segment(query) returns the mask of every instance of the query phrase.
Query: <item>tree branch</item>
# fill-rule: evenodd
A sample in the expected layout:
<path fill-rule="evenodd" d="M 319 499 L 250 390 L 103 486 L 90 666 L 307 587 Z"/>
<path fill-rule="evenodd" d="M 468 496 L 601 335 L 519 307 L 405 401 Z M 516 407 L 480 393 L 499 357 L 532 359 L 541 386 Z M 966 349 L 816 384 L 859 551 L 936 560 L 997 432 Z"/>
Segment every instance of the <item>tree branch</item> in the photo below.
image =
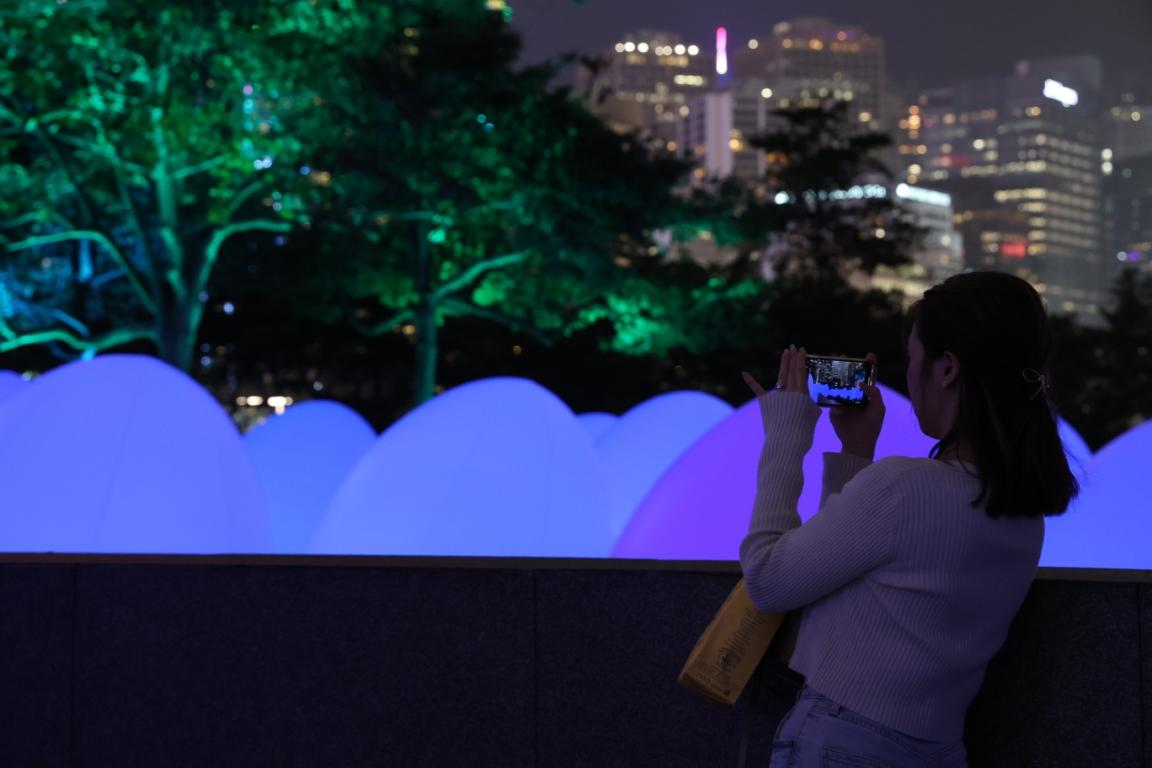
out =
<path fill-rule="evenodd" d="M 208 170 L 227 161 L 227 156 L 218 156 L 194 165 L 179 169 L 173 172 L 173 177 L 179 181 L 197 174 Z"/>
<path fill-rule="evenodd" d="M 79 351 L 91 350 L 100 351 L 134 341 L 146 339 L 155 343 L 157 339 L 154 330 L 143 328 L 129 328 L 112 331 L 102 336 L 91 339 L 79 338 L 67 331 L 53 330 L 24 334 L 17 334 L 9 327 L 6 321 L 0 318 L 0 334 L 7 340 L 0 343 L 0 354 L 24 347 L 55 342 L 61 343 Z"/>
<path fill-rule="evenodd" d="M 465 287 L 485 273 L 490 271 L 522 262 L 529 257 L 529 251 L 521 251 L 480 262 L 472 266 L 461 275 L 439 287 L 432 295 L 432 303 L 437 304 L 442 302 L 455 292 Z"/>
<path fill-rule="evenodd" d="M 395 313 L 390 317 L 383 321 L 372 326 L 365 325 L 358 320 L 354 314 L 350 317 L 350 322 L 354 329 L 362 335 L 372 337 L 378 336 L 389 331 L 397 325 L 406 322 L 411 321 L 415 319 L 415 314 L 413 310 L 409 309 L 404 309 Z"/>
<path fill-rule="evenodd" d="M 449 298 L 444 300 L 440 306 L 443 310 L 453 315 L 477 317 L 495 322 L 519 333 L 524 333 L 543 345 L 552 345 L 552 340 L 545 334 L 524 321 L 502 312 L 479 306 L 459 299 Z"/>
<path fill-rule="evenodd" d="M 71 230 L 71 231 L 35 236 L 13 243 L 7 244 L 7 250 L 11 252 L 64 242 L 87 240 L 97 243 L 107 250 L 124 271 L 147 310 L 154 314 L 159 311 L 153 298 L 140 282 L 139 278 L 129 265 L 123 253 L 104 233 L 94 230 Z"/>
<path fill-rule="evenodd" d="M 235 235 L 247 232 L 260 231 L 271 233 L 289 233 L 292 229 L 292 222 L 261 219 L 239 222 L 235 222 L 224 226 L 214 232 L 203 252 L 203 260 L 198 271 L 196 283 L 194 287 L 197 292 L 201 291 L 206 284 L 217 259 L 220 248 L 227 239 Z"/>
<path fill-rule="evenodd" d="M 263 181 L 259 179 L 254 181 L 240 191 L 232 200 L 226 213 L 225 221 L 230 221 L 244 203 L 254 194 L 261 189 L 264 185 Z"/>

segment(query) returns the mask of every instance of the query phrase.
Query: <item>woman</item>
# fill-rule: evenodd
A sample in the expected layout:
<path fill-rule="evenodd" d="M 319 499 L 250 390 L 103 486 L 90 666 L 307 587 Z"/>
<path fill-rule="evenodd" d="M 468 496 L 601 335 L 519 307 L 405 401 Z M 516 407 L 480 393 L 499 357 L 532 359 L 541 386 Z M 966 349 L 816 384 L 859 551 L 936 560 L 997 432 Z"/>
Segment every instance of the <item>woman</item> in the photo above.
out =
<path fill-rule="evenodd" d="M 821 510 L 802 526 L 797 511 L 802 466 L 820 411 L 808 396 L 805 348 L 784 351 L 776 391 L 768 392 L 744 374 L 759 398 L 766 437 L 760 464 L 757 496 L 749 531 L 739 550 L 750 599 L 765 613 L 803 608 L 800 633 L 790 665 L 807 678 L 805 687 L 776 733 L 771 768 L 840 765 L 885 766 L 965 766 L 967 759 L 962 739 L 965 713 L 1033 580 L 1044 539 L 1044 516 L 1062 513 L 1079 489 L 1066 458 L 1046 391 L 1051 335 L 1041 298 L 1027 282 L 1000 272 L 958 274 L 927 291 L 909 314 L 907 386 L 921 430 L 938 441 L 927 459 L 895 457 L 872 463 L 885 409 L 879 389 L 865 383 L 867 406 L 836 408 L 829 414 L 843 451 L 825 454 Z"/>

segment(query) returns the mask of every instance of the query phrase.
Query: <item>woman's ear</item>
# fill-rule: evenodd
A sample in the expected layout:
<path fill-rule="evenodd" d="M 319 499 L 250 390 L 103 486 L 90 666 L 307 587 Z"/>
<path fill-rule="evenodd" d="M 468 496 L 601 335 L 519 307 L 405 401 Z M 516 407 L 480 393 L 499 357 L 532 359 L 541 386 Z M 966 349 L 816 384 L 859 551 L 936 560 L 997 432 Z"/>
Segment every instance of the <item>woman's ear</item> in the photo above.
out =
<path fill-rule="evenodd" d="M 940 365 L 941 383 L 943 387 L 948 388 L 954 385 L 958 380 L 960 373 L 960 361 L 951 351 L 945 351 L 939 359 L 938 364 Z"/>

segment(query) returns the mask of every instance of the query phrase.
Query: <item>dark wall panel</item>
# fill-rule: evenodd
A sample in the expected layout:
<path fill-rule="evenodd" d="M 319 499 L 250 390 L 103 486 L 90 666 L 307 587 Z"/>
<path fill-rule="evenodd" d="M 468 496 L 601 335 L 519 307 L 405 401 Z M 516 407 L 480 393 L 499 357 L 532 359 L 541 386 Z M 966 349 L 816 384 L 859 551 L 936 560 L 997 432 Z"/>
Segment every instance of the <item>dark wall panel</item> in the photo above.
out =
<path fill-rule="evenodd" d="M 72 572 L 70 567 L 12 565 L 0 570 L 0 760 L 4 765 L 51 768 L 68 765 L 70 744 L 69 736 L 72 620 Z"/>
<path fill-rule="evenodd" d="M 81 568 L 78 579 L 76 718 L 77 766 L 142 765 L 187 766 L 339 766 L 426 765 L 433 766 L 532 766 L 533 718 L 532 573 L 319 568 L 229 568 L 104 566 Z"/>
<path fill-rule="evenodd" d="M 658 766 L 665 768 L 733 765 L 740 717 L 739 712 L 723 711 L 691 695 L 675 681 L 692 646 L 738 579 L 733 575 L 612 571 L 604 572 L 538 572 L 539 766 L 563 768 Z"/>
<path fill-rule="evenodd" d="M 1140 594 L 1140 645 L 1142 665 L 1142 703 L 1141 714 L 1142 728 L 1143 766 L 1152 768 L 1152 585 L 1142 583 L 1139 588 Z"/>
<path fill-rule="evenodd" d="M 966 736 L 972 768 L 1123 766 L 1142 766 L 1141 744 L 1140 635 L 1136 611 L 1139 589 L 1136 584 L 1038 581 L 1028 596 L 1000 654 L 991 662 L 986 680 L 969 713 Z"/>

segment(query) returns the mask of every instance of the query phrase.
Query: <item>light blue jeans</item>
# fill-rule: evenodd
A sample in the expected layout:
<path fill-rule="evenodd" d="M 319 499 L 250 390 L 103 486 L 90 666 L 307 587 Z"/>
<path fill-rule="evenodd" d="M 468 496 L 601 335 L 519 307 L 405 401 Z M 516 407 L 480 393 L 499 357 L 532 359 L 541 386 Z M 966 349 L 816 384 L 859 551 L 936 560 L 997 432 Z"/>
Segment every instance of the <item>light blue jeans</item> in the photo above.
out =
<path fill-rule="evenodd" d="M 799 694 L 796 704 L 779 725 L 773 744 L 770 768 L 967 768 L 966 752 L 962 741 L 940 742 L 918 739 L 885 726 L 841 706 L 806 685 Z"/>

